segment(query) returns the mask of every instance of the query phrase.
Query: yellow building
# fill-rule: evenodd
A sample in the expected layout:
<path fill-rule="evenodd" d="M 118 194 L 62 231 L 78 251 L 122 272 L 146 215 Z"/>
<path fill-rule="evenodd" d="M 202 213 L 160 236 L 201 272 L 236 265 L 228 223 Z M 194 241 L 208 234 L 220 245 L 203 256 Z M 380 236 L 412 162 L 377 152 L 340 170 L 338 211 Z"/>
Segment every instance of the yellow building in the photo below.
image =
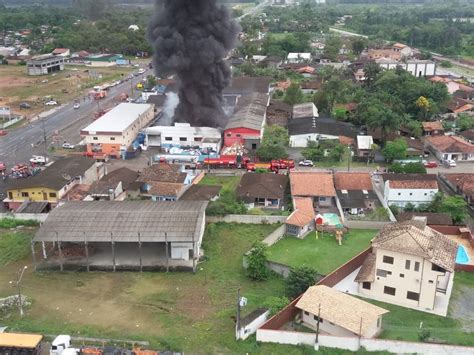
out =
<path fill-rule="evenodd" d="M 76 157 L 63 158 L 56 161 L 37 175 L 29 178 L 18 179 L 9 184 L 7 190 L 7 198 L 3 200 L 10 210 L 16 211 L 25 201 L 38 202 L 49 202 L 49 208 L 55 207 L 59 200 L 75 185 L 79 183 L 91 183 L 96 180 L 100 179 L 103 175 L 103 167 L 95 163 L 93 159 L 81 156 L 74 156 Z"/>

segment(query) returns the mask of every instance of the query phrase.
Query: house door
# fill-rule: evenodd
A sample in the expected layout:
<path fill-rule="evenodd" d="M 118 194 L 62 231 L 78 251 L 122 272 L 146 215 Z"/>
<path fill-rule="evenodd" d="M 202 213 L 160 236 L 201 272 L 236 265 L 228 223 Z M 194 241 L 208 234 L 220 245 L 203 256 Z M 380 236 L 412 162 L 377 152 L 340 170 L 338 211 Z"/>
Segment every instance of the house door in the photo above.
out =
<path fill-rule="evenodd" d="M 46 201 L 47 201 L 47 193 L 43 192 L 43 200 Z"/>

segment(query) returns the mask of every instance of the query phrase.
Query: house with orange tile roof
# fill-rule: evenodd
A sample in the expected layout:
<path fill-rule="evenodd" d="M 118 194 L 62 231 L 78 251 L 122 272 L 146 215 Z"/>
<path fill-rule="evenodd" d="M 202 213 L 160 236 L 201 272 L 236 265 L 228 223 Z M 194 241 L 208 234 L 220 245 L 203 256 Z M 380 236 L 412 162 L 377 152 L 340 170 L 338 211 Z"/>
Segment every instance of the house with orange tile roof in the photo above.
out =
<path fill-rule="evenodd" d="M 470 173 L 456 173 L 452 174 L 444 174 L 440 176 L 442 180 L 448 184 L 456 193 L 464 197 L 467 202 L 471 205 L 474 205 L 474 174 Z"/>
<path fill-rule="evenodd" d="M 326 172 L 316 172 L 296 171 L 290 173 L 290 179 L 291 193 L 293 197 L 304 197 L 311 198 L 315 210 L 319 212 L 325 211 L 337 212 L 337 209 L 335 201 L 336 193 L 334 186 L 332 173 Z"/>
<path fill-rule="evenodd" d="M 382 177 L 384 184 L 384 198 L 388 205 L 395 205 L 399 207 L 405 207 L 408 203 L 417 206 L 429 204 L 433 199 L 435 194 L 439 191 L 438 183 L 436 174 L 383 174 Z"/>
<path fill-rule="evenodd" d="M 315 214 L 313 206 L 313 201 L 311 197 L 293 197 L 293 203 L 294 211 L 288 217 L 286 221 L 286 234 L 300 238 L 304 238 L 304 236 L 314 229 L 314 224 Z"/>
<path fill-rule="evenodd" d="M 460 137 L 454 136 L 447 136 L 443 135 L 441 136 L 431 136 L 426 138 L 425 143 L 426 148 L 430 150 L 439 160 L 443 161 L 447 160 L 462 161 L 474 161 L 474 145 Z"/>
<path fill-rule="evenodd" d="M 426 136 L 444 135 L 444 128 L 441 122 L 439 121 L 433 121 L 429 122 L 424 122 L 420 123 L 422 124 L 423 135 Z"/>
<path fill-rule="evenodd" d="M 334 176 L 334 181 L 338 202 L 345 215 L 364 215 L 377 208 L 382 206 L 373 188 L 371 177 L 368 172 L 336 172 Z"/>

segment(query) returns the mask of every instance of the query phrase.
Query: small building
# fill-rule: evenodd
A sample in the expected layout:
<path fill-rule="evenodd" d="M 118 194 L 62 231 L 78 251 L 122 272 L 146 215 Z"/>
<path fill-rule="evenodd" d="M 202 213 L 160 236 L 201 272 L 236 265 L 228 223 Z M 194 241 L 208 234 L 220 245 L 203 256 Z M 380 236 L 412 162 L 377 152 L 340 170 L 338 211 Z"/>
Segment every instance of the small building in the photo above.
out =
<path fill-rule="evenodd" d="M 424 137 L 425 136 L 431 136 L 444 135 L 444 128 L 441 121 L 432 121 L 430 122 L 422 122 L 422 128 Z"/>
<path fill-rule="evenodd" d="M 430 136 L 426 138 L 425 143 L 426 148 L 433 152 L 433 153 L 438 159 L 442 161 L 447 160 L 452 160 L 460 162 L 467 161 L 474 161 L 474 145 L 470 143 L 462 138 L 455 136 L 448 136 L 442 135 L 440 136 Z"/>
<path fill-rule="evenodd" d="M 27 71 L 28 75 L 34 76 L 45 75 L 64 70 L 64 57 L 51 55 L 52 54 L 46 54 L 44 55 L 36 56 L 27 61 Z"/>
<path fill-rule="evenodd" d="M 436 63 L 430 60 L 408 60 L 404 62 L 387 59 L 375 59 L 376 63 L 383 69 L 390 70 L 399 67 L 409 72 L 412 76 L 419 77 L 432 76 L 436 75 Z"/>
<path fill-rule="evenodd" d="M 221 133 L 218 129 L 209 127 L 193 127 L 188 123 L 174 123 L 174 126 L 156 126 L 144 128 L 145 140 L 145 145 L 153 147 L 153 146 L 165 148 L 178 147 L 197 147 L 204 150 L 219 152 L 221 147 Z"/>
<path fill-rule="evenodd" d="M 312 103 L 307 103 L 295 104 L 293 107 L 293 112 L 292 119 L 294 119 L 292 120 L 310 118 L 315 119 L 320 116 L 319 115 L 317 107 L 311 102 Z"/>
<path fill-rule="evenodd" d="M 448 184 L 454 192 L 462 196 L 467 201 L 470 206 L 474 205 L 474 173 L 451 173 L 449 174 L 443 174 L 440 176 L 442 180 Z"/>
<path fill-rule="evenodd" d="M 69 57 L 71 53 L 69 48 L 57 48 L 53 50 L 52 55 L 56 56 L 65 57 L 63 58 Z"/>
<path fill-rule="evenodd" d="M 363 157 L 369 157 L 373 155 L 373 146 L 374 144 L 373 137 L 369 135 L 363 136 L 358 135 L 357 138 L 357 156 L 362 158 Z"/>
<path fill-rule="evenodd" d="M 243 145 L 248 149 L 254 150 L 258 148 L 263 133 L 263 129 L 266 123 L 266 113 L 269 102 L 269 94 L 256 93 L 255 94 L 242 96 L 238 99 L 235 113 L 230 117 L 224 131 L 224 145 L 227 147 L 237 144 Z"/>
<path fill-rule="evenodd" d="M 334 175 L 334 183 L 339 203 L 343 212 L 348 215 L 364 215 L 382 206 L 376 194 L 373 189 L 372 181 L 369 173 L 363 172 L 336 172 Z"/>
<path fill-rule="evenodd" d="M 286 226 L 286 233 L 289 235 L 294 236 L 298 238 L 303 238 L 310 232 L 314 229 L 315 218 L 315 214 L 313 204 L 313 199 L 310 197 L 293 197 L 293 205 L 294 211 L 290 214 L 285 222 Z"/>
<path fill-rule="evenodd" d="M 358 135 L 359 131 L 352 123 L 339 121 L 328 117 L 320 117 L 318 118 L 302 118 L 290 120 L 288 127 L 290 147 L 306 147 L 309 141 L 318 142 L 324 140 L 337 140 L 341 141 L 341 137 L 349 138 L 353 140 Z"/>
<path fill-rule="evenodd" d="M 124 158 L 127 151 L 132 148 L 132 144 L 136 139 L 139 132 L 153 120 L 154 116 L 153 105 L 147 104 L 121 103 L 79 132 L 87 145 L 87 152 L 93 154 L 98 153 L 117 158 Z"/>
<path fill-rule="evenodd" d="M 139 174 L 138 172 L 125 167 L 122 167 L 105 174 L 100 181 L 108 183 L 117 185 L 120 183 L 123 191 L 128 198 L 134 198 L 138 196 L 140 191 L 141 183 L 137 181 Z"/>
<path fill-rule="evenodd" d="M 458 97 L 452 97 L 450 101 L 448 102 L 447 107 L 448 112 L 449 112 L 455 115 L 462 113 L 474 112 L 474 102 L 470 100 L 465 99 Z"/>
<path fill-rule="evenodd" d="M 180 200 L 191 201 L 214 201 L 218 199 L 220 195 L 219 194 L 223 186 L 217 185 L 203 185 L 193 184 L 181 195 Z"/>
<path fill-rule="evenodd" d="M 312 60 L 312 56 L 311 53 L 289 53 L 287 57 L 287 63 L 307 63 L 311 61 Z"/>
<path fill-rule="evenodd" d="M 312 200 L 314 209 L 320 211 L 337 212 L 335 199 L 336 193 L 334 186 L 333 177 L 331 173 L 302 171 L 292 171 L 290 174 L 290 179 L 291 193 L 293 197 L 310 197 Z"/>
<path fill-rule="evenodd" d="M 268 56 L 260 62 L 260 65 L 267 68 L 274 69 L 278 69 L 281 64 L 283 63 L 283 59 L 281 57 L 275 56 Z"/>
<path fill-rule="evenodd" d="M 381 59 L 387 59 L 395 61 L 399 61 L 401 58 L 401 53 L 393 50 L 391 49 L 369 49 L 367 55 L 368 59 L 374 60 Z"/>
<path fill-rule="evenodd" d="M 148 181 L 146 184 L 146 190 L 142 191 L 142 196 L 150 197 L 152 201 L 177 201 L 185 191 L 185 185 L 181 183 L 164 182 L 156 181 Z"/>
<path fill-rule="evenodd" d="M 358 284 L 358 291 L 361 296 L 422 311 L 435 311 L 438 307 L 437 303 L 440 295 L 448 299 L 444 301 L 449 303 L 449 297 L 453 283 L 455 263 L 458 246 L 456 242 L 426 225 L 426 218 L 387 225 L 382 228 L 372 242 L 372 252 L 367 256 L 354 281 Z"/>
<path fill-rule="evenodd" d="M 382 332 L 382 316 L 389 311 L 324 285 L 316 285 L 308 288 L 298 301 L 295 306 L 301 310 L 301 319 L 304 325 L 314 330 L 318 330 L 326 334 L 336 336 L 360 336 L 366 338 L 373 338 Z"/>
<path fill-rule="evenodd" d="M 84 58 L 84 60 L 87 66 L 96 67 L 108 67 L 117 65 L 117 61 L 120 61 L 119 62 L 124 59 L 123 55 L 119 54 L 110 54 L 102 53 L 104 54 L 99 54 L 89 55 L 88 57 Z"/>
<path fill-rule="evenodd" d="M 382 176 L 384 183 L 384 199 L 388 205 L 395 205 L 399 207 L 404 207 L 408 204 L 412 204 L 416 207 L 428 204 L 432 201 L 435 195 L 439 190 L 436 174 L 383 174 Z"/>
<path fill-rule="evenodd" d="M 34 237 L 32 249 L 34 261 L 42 261 L 35 266 L 39 268 L 58 268 L 62 271 L 69 268 L 91 270 L 183 270 L 196 271 L 196 266 L 201 254 L 200 249 L 205 228 L 205 210 L 208 202 L 203 201 L 163 202 L 141 201 L 82 201 L 78 202 L 68 202 L 51 212 Z M 35 243 L 44 246 L 42 257 L 37 259 Z"/>
<path fill-rule="evenodd" d="M 103 164 L 99 164 L 89 158 L 82 156 L 71 156 L 73 157 L 63 158 L 57 160 L 43 171 L 32 177 L 14 180 L 7 185 L 7 198 L 3 200 L 9 209 L 13 211 L 17 209 L 24 201 L 41 202 L 48 202 L 48 209 L 54 208 L 58 203 L 76 184 L 89 184 L 101 178 L 104 173 L 104 169 Z"/>
<path fill-rule="evenodd" d="M 283 209 L 285 204 L 285 196 L 288 183 L 288 179 L 287 175 L 268 173 L 246 173 L 243 176 L 239 184 L 236 189 L 236 197 L 245 203 L 248 208 L 254 208 L 259 207 L 275 209 Z"/>
<path fill-rule="evenodd" d="M 304 94 L 313 94 L 320 90 L 322 86 L 322 82 L 318 80 L 305 80 L 300 83 L 300 88 Z"/>
<path fill-rule="evenodd" d="M 393 51 L 401 54 L 401 58 L 408 58 L 412 57 L 413 53 L 413 49 L 408 46 L 404 44 L 400 43 L 396 43 L 392 45 L 392 49 Z"/>

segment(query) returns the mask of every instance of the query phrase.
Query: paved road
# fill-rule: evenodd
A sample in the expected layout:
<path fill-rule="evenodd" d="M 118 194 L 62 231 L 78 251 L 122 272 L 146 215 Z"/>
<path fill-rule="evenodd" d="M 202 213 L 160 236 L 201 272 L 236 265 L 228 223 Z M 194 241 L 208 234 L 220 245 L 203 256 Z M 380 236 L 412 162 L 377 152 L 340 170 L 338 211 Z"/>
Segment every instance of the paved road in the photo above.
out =
<path fill-rule="evenodd" d="M 102 100 L 81 100 L 81 107 L 75 110 L 72 103 L 62 106 L 55 112 L 43 119 L 36 120 L 29 124 L 10 131 L 8 135 L 0 137 L 0 161 L 2 161 L 9 167 L 19 162 L 27 162 L 32 154 L 40 154 L 45 155 L 44 135 L 46 132 L 47 143 L 51 143 L 51 137 L 58 132 L 61 137 L 63 131 L 75 125 L 77 129 L 75 138 L 69 134 L 67 138 L 72 141 L 69 143 L 78 143 L 80 139 L 79 133 L 79 129 L 88 124 L 92 119 L 93 113 L 99 109 L 107 108 L 117 103 L 116 98 L 120 93 L 125 92 L 130 95 L 133 86 L 145 76 L 152 73 L 149 69 L 142 75 L 138 76 L 127 82 L 125 82 L 110 89 L 108 97 Z M 135 95 L 138 92 L 134 90 Z"/>
<path fill-rule="evenodd" d="M 236 18 L 236 19 L 238 22 L 244 18 L 245 17 L 251 15 L 255 15 L 266 7 L 271 5 L 271 0 L 266 0 L 264 1 L 263 1 L 259 4 L 258 5 L 253 7 L 247 12 L 241 16 Z"/>

